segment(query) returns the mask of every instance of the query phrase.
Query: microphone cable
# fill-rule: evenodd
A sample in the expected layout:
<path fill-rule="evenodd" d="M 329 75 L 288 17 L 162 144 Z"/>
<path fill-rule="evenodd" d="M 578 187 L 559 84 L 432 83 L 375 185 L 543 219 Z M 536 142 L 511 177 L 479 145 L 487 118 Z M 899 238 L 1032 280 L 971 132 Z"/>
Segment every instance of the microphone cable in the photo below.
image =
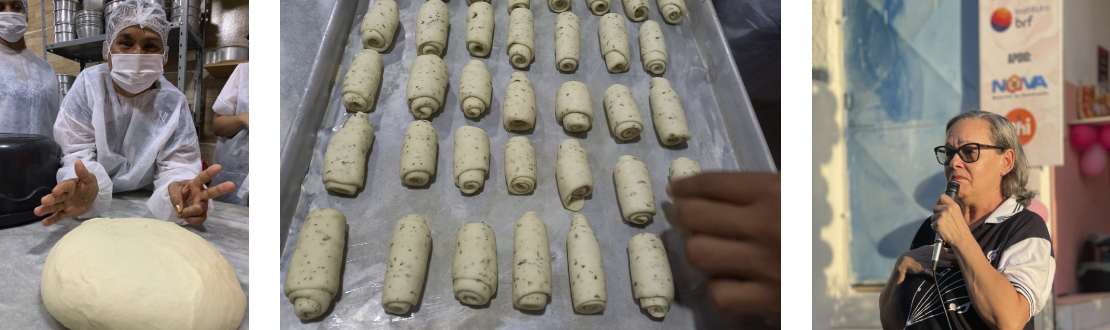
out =
<path fill-rule="evenodd" d="M 942 314 L 944 314 L 946 320 L 948 325 L 948 329 L 952 329 L 954 328 L 948 315 L 947 314 L 947 309 L 945 304 L 945 300 L 941 292 L 940 287 L 939 281 L 937 278 L 937 274 L 935 270 L 932 273 L 937 294 L 938 294 L 938 299 L 941 309 Z"/>

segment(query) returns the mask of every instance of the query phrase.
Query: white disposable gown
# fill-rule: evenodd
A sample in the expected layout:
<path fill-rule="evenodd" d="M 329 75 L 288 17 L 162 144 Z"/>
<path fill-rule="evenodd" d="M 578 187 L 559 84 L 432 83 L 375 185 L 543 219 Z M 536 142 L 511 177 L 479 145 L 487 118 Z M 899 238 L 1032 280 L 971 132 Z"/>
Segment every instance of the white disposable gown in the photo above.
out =
<path fill-rule="evenodd" d="M 53 137 L 53 125 L 59 113 L 60 94 L 58 81 L 52 66 L 28 49 L 16 51 L 4 46 L 0 46 L 0 133 L 35 134 Z"/>
<path fill-rule="evenodd" d="M 222 165 L 222 171 L 211 181 L 216 184 L 228 181 L 235 183 L 237 187 L 235 192 L 222 195 L 215 200 L 240 205 L 247 205 L 245 197 L 248 193 L 249 186 L 245 181 L 249 172 L 249 129 L 244 129 L 230 138 L 219 137 L 215 149 L 212 163 Z M 213 105 L 213 112 L 223 116 L 232 116 L 249 112 L 249 63 L 244 63 L 237 66 L 230 77 Z"/>
<path fill-rule="evenodd" d="M 62 102 L 61 111 L 54 126 L 54 137 L 63 150 L 63 165 L 57 175 L 59 182 L 76 177 L 73 166 L 77 159 L 82 160 L 89 172 L 97 177 L 99 193 L 91 209 L 78 218 L 90 218 L 98 216 L 110 207 L 113 192 L 124 192 L 142 189 L 154 190 L 146 205 L 155 218 L 184 224 L 184 220 L 178 219 L 167 189 L 171 182 L 194 179 L 202 170 L 200 150 L 197 136 L 184 94 L 163 77 L 159 78 L 154 89 L 146 91 L 131 99 L 115 93 L 108 64 L 102 64 L 83 70 Z M 211 213 L 213 203 L 209 200 L 208 206 Z"/>

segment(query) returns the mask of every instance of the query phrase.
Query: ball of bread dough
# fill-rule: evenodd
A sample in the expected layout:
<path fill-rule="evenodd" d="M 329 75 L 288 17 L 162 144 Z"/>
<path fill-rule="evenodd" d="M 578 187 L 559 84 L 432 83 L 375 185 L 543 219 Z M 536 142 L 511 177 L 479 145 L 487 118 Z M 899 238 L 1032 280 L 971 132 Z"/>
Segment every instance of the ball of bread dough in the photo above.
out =
<path fill-rule="evenodd" d="M 239 327 L 246 309 L 246 297 L 232 267 L 215 248 L 204 239 L 174 223 L 150 219 L 102 219 L 87 220 L 60 239 L 51 250 L 43 267 L 40 291 L 45 306 L 54 318 L 70 329 L 235 329 Z"/>

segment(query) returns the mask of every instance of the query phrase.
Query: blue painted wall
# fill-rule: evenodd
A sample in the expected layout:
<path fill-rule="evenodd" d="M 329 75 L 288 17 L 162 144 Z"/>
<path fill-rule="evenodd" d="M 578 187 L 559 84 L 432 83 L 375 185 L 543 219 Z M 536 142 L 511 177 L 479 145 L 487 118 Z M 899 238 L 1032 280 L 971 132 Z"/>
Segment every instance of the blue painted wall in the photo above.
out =
<path fill-rule="evenodd" d="M 944 143 L 944 126 L 949 118 L 978 106 L 978 36 L 977 27 L 978 5 L 976 0 L 911 0 L 907 1 L 845 0 L 845 55 L 848 97 L 848 121 L 845 134 L 847 140 L 852 234 L 851 257 L 856 284 L 881 284 L 888 279 L 895 257 L 907 250 L 914 234 L 944 189 L 943 169 L 936 161 L 931 149 Z"/>

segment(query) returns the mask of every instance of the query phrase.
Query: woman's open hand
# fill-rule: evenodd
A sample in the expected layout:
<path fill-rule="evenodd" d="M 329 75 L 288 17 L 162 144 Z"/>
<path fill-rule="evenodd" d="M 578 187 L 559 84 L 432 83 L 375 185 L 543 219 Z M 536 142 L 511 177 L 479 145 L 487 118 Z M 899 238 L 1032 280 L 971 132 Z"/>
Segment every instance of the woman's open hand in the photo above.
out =
<path fill-rule="evenodd" d="M 767 314 L 780 312 L 781 272 L 781 180 L 779 174 L 757 173 L 704 173 L 674 182 L 667 190 L 675 202 L 669 218 L 672 224 L 691 233 L 686 245 L 686 259 L 689 264 L 707 273 L 711 278 L 708 287 L 710 300 L 718 308 L 734 314 Z"/>
<path fill-rule="evenodd" d="M 41 198 L 41 206 L 34 208 L 34 215 L 39 216 L 54 213 L 42 221 L 43 226 L 49 226 L 65 218 L 80 216 L 88 211 L 94 203 L 99 191 L 99 187 L 95 175 L 89 173 L 81 160 L 77 160 L 73 166 L 77 177 L 61 182 L 55 186 L 51 193 Z"/>
<path fill-rule="evenodd" d="M 203 171 L 195 178 L 191 180 L 178 181 L 170 183 L 168 190 L 171 201 L 175 208 L 180 207 L 176 217 L 184 220 L 191 225 L 198 225 L 207 220 L 208 200 L 230 192 L 235 189 L 235 184 L 231 182 L 225 182 L 205 190 L 204 185 L 222 170 L 221 165 L 213 165 Z"/>

